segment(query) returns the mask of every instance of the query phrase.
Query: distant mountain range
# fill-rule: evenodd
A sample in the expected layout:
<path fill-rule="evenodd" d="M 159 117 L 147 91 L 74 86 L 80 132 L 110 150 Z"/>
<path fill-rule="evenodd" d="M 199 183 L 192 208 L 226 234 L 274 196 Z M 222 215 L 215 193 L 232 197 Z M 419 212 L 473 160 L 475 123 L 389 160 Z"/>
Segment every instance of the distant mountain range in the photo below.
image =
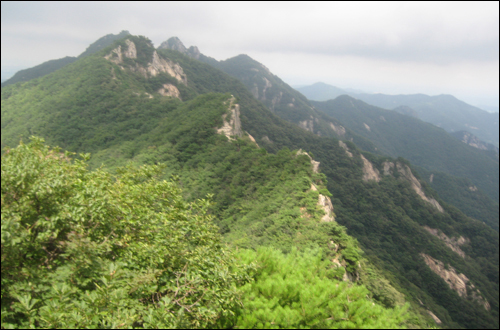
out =
<path fill-rule="evenodd" d="M 392 95 L 343 92 L 342 89 L 322 83 L 317 83 L 310 86 L 303 87 L 296 89 L 311 100 L 324 101 L 335 98 L 343 94 L 346 94 L 372 105 L 387 109 L 392 110 L 402 106 L 408 107 L 414 110 L 413 115 L 422 120 L 443 128 L 448 132 L 469 131 L 483 141 L 499 147 L 499 118 L 498 113 L 490 113 L 461 101 L 450 95 L 446 95 L 430 96 L 422 94 L 404 95 Z"/>

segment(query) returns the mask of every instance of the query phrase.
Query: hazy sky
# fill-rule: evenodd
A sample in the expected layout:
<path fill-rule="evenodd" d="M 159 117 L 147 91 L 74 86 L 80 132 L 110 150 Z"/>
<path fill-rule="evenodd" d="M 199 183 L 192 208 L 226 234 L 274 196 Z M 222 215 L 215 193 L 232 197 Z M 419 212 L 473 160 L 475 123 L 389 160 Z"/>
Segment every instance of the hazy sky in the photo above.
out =
<path fill-rule="evenodd" d="M 1 58 L 2 72 L 14 71 L 36 65 L 51 59 L 79 55 L 90 43 L 107 34 L 127 30 L 136 35 L 146 35 L 157 45 L 173 36 L 179 37 L 187 47 L 196 44 L 202 53 L 220 60 L 244 53 L 267 66 L 272 72 L 291 85 L 305 85 L 320 81 L 344 88 L 348 87 L 391 94 L 403 93 L 452 94 L 472 104 L 498 105 L 499 75 L 499 2 L 365 2 L 298 3 L 156 2 L 19 2 L 1 1 Z"/>

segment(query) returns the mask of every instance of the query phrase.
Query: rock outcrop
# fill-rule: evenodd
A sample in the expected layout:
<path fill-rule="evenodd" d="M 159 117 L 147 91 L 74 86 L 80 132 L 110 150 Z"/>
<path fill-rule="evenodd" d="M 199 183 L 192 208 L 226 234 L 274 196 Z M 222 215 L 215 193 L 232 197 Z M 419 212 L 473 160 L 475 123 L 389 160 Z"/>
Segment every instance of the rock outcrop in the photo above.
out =
<path fill-rule="evenodd" d="M 234 136 L 240 137 L 244 134 L 241 128 L 240 113 L 239 105 L 234 103 L 235 99 L 232 95 L 228 101 L 229 105 L 228 106 L 229 114 L 225 114 L 222 116 L 223 120 L 223 126 L 217 130 L 218 133 L 226 136 L 230 140 L 234 140 Z"/>
<path fill-rule="evenodd" d="M 320 193 L 318 199 L 317 205 L 326 213 L 321 219 L 322 222 L 331 222 L 335 220 L 334 208 L 330 198 Z M 311 156 L 306 152 L 305 152 L 300 149 L 299 150 L 296 155 L 305 155 L 309 157 L 313 171 L 314 173 L 318 173 L 320 162 L 313 160 Z M 318 191 L 317 187 L 311 182 L 311 191 Z"/>
<path fill-rule="evenodd" d="M 347 155 L 348 155 L 348 157 L 352 158 L 353 156 L 353 155 L 349 150 L 347 146 L 343 141 L 339 140 L 339 146 L 345 150 Z"/>
<path fill-rule="evenodd" d="M 163 87 L 158 90 L 158 93 L 163 96 L 169 96 L 181 99 L 179 90 L 174 85 L 170 84 L 164 84 Z"/>
<path fill-rule="evenodd" d="M 363 180 L 366 181 L 370 181 L 372 180 L 378 182 L 381 180 L 379 171 L 375 168 L 373 167 L 372 163 L 367 160 L 363 155 L 360 155 L 361 158 L 363 162 Z"/>
<path fill-rule="evenodd" d="M 178 80 L 181 83 L 187 85 L 187 78 L 180 65 L 164 58 L 160 57 L 155 50 L 151 59 L 146 68 L 136 63 L 134 67 L 129 67 L 132 71 L 140 73 L 146 78 L 155 76 L 162 72 L 166 73 Z M 127 39 L 125 42 L 128 48 L 124 50 L 120 45 L 111 51 L 111 53 L 105 56 L 106 59 L 120 66 L 121 69 L 124 69 L 123 57 L 134 59 L 137 58 L 137 51 L 135 43 Z"/>
<path fill-rule="evenodd" d="M 340 137 L 344 137 L 346 132 L 346 130 L 343 126 L 339 125 L 337 126 L 330 122 L 329 124 L 333 131 Z"/>
<path fill-rule="evenodd" d="M 399 173 L 405 177 L 410 183 L 414 191 L 425 201 L 430 204 L 440 212 L 443 214 L 444 210 L 442 207 L 434 198 L 430 198 L 426 196 L 422 189 L 421 183 L 416 179 L 408 165 L 405 165 L 399 162 L 396 162 L 396 167 Z"/>
<path fill-rule="evenodd" d="M 311 120 L 309 120 L 299 121 L 298 125 L 305 130 L 312 132 L 314 132 L 314 123 L 311 116 Z"/>
<path fill-rule="evenodd" d="M 461 250 L 460 246 L 470 242 L 470 240 L 461 236 L 457 238 L 449 238 L 448 236 L 437 229 L 434 229 L 427 226 L 422 227 L 427 231 L 434 236 L 438 237 L 441 240 L 453 251 L 460 255 L 461 257 L 465 258 L 465 253 Z"/>
<path fill-rule="evenodd" d="M 386 161 L 383 164 L 383 169 L 384 175 L 392 175 L 393 173 L 394 167 L 394 163 Z"/>
<path fill-rule="evenodd" d="M 436 323 L 437 324 L 441 324 L 442 322 L 434 313 L 429 310 L 427 310 L 427 312 L 433 319 Z"/>
<path fill-rule="evenodd" d="M 425 262 L 429 267 L 430 269 L 444 280 L 452 290 L 456 291 L 460 297 L 465 298 L 470 297 L 479 304 L 483 306 L 488 312 L 491 308 L 487 300 L 481 296 L 480 292 L 470 281 L 464 274 L 458 274 L 456 270 L 451 266 L 445 267 L 444 263 L 438 260 L 433 258 L 427 254 L 421 253 L 420 255 L 422 256 Z"/>
<path fill-rule="evenodd" d="M 177 51 L 183 54 L 195 59 L 199 59 L 201 54 L 199 50 L 196 46 L 192 46 L 187 49 L 184 45 L 180 40 L 179 38 L 175 37 L 171 37 L 171 38 L 164 42 L 159 45 L 158 49 L 169 49 Z"/>

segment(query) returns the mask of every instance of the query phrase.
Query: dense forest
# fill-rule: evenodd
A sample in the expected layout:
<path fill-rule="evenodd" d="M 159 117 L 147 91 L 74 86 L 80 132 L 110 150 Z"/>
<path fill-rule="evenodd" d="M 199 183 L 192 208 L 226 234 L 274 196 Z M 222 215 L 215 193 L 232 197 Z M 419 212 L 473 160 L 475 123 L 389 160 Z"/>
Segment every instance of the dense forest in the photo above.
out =
<path fill-rule="evenodd" d="M 438 319 L 442 327 L 498 328 L 498 233 L 443 201 L 407 160 L 363 151 L 374 145 L 365 138 L 367 148 L 301 128 L 277 116 L 240 81 L 210 65 L 169 49 L 155 50 L 148 38 L 129 36 L 100 51 L 80 59 L 46 76 L 2 88 L 2 327 L 10 327 L 341 327 L 356 328 L 429 327 Z M 458 292 L 426 263 L 429 258 L 442 262 L 446 269 L 467 277 L 466 293 Z M 328 221 L 319 201 L 331 200 L 333 210 Z M 239 122 L 242 129 L 221 135 L 221 127 Z M 28 141 L 31 135 L 41 136 L 49 144 L 63 149 L 47 147 L 39 137 Z M 366 168 L 372 168 L 375 179 L 366 179 Z M 449 242 L 462 242 L 458 251 L 451 249 Z M 421 185 L 420 195 L 415 189 L 413 178 Z M 434 200 L 443 211 L 427 201 Z M 391 163 L 393 170 L 383 171 Z"/>

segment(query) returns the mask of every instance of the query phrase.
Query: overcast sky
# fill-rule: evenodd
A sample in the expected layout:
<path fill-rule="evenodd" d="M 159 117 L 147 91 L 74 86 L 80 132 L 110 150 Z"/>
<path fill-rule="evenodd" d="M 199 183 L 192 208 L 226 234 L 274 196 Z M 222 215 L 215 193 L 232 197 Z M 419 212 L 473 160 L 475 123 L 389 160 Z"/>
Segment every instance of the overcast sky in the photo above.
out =
<path fill-rule="evenodd" d="M 1 58 L 2 74 L 33 66 L 51 59 L 79 55 L 90 43 L 107 34 L 127 30 L 136 35 L 146 35 L 157 45 L 173 36 L 179 37 L 187 47 L 196 44 L 202 53 L 220 60 L 244 53 L 265 65 L 275 74 L 291 85 L 305 85 L 320 81 L 343 88 L 355 88 L 371 92 L 400 93 L 451 94 L 471 104 L 498 105 L 499 75 L 499 2 L 432 2 L 428 3 L 386 2 L 277 3 L 178 2 L 19 2 L 1 1 Z"/>

